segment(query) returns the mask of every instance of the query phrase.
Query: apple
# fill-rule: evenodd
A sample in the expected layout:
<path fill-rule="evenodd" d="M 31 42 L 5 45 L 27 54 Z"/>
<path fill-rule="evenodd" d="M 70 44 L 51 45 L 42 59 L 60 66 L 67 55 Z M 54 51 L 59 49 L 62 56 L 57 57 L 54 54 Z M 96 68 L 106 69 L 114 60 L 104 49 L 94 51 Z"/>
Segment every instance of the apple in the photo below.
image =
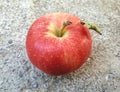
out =
<path fill-rule="evenodd" d="M 97 26 L 92 23 L 88 22 L 85 22 L 81 21 L 81 19 L 74 15 L 65 13 L 59 13 L 61 12 L 57 13 L 47 14 L 43 16 L 42 16 L 35 21 L 31 26 L 28 32 L 26 39 L 26 50 L 29 58 L 33 65 L 34 65 L 39 69 L 44 72 L 51 75 L 61 75 L 69 73 L 77 69 L 85 63 L 91 52 L 92 45 L 92 41 L 91 36 L 89 32 L 89 29 L 93 29 L 99 33 L 100 34 L 101 34 L 98 29 Z"/>

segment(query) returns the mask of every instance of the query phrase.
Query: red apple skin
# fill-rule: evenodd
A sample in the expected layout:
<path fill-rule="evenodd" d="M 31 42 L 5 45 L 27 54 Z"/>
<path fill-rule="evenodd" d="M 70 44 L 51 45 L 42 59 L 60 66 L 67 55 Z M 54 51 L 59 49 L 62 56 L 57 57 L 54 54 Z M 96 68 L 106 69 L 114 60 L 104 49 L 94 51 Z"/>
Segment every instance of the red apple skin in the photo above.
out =
<path fill-rule="evenodd" d="M 51 13 L 53 14 L 49 14 L 42 16 L 35 21 L 31 26 L 28 32 L 26 39 L 26 50 L 29 58 L 33 65 L 34 65 L 39 69 L 46 73 L 50 74 L 51 75 L 61 75 L 69 73 L 77 69 L 86 62 L 86 61 L 90 54 L 92 46 L 92 43 L 91 36 L 87 27 L 83 25 L 79 22 L 81 20 L 76 16 L 71 14 L 63 13 Z M 50 35 L 53 33 L 49 30 L 52 29 L 53 31 L 57 31 L 51 26 L 50 25 L 51 23 L 59 29 L 64 25 L 62 24 L 66 21 L 71 21 L 72 23 L 72 24 L 65 27 L 65 29 L 67 32 L 66 36 L 61 37 L 57 37 L 56 35 Z"/>

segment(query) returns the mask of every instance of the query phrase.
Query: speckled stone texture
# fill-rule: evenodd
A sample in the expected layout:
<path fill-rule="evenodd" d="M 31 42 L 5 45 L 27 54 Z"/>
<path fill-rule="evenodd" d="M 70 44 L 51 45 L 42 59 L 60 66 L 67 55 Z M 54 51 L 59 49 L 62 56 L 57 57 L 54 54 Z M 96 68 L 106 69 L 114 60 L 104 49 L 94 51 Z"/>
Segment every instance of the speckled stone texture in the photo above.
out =
<path fill-rule="evenodd" d="M 0 92 L 120 92 L 120 0 L 0 0 Z M 103 35 L 102 36 L 91 30 L 91 34 L 93 39 L 93 45 L 92 52 L 86 63 L 82 67 L 76 71 L 66 75 L 56 77 L 45 74 L 36 68 L 30 63 L 28 58 L 26 54 L 25 45 L 25 39 L 29 28 L 33 21 L 40 16 L 49 13 L 56 12 L 60 12 L 58 11 L 74 14 L 84 20 L 88 20 L 93 22 L 97 24 L 100 28 Z"/>

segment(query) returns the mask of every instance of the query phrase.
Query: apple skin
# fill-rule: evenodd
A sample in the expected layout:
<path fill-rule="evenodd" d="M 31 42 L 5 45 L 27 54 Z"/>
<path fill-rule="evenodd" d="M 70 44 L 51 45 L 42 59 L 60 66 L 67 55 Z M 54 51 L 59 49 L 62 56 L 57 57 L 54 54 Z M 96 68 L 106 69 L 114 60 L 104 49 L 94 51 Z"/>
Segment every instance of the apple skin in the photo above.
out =
<path fill-rule="evenodd" d="M 35 21 L 31 26 L 28 32 L 26 39 L 26 50 L 29 58 L 33 65 L 34 65 L 39 69 L 44 72 L 51 75 L 61 75 L 69 73 L 77 69 L 82 65 L 85 63 L 91 52 L 92 44 L 91 36 L 87 27 L 83 25 L 79 22 L 77 22 L 81 20 L 76 16 L 71 14 L 63 13 L 51 13 L 53 14 L 49 14 L 42 16 Z M 66 34 L 64 36 L 60 37 L 59 37 L 54 34 L 53 33 L 59 30 L 63 25 L 63 23 L 66 21 L 71 21 L 72 23 L 72 24 L 65 27 Z"/>

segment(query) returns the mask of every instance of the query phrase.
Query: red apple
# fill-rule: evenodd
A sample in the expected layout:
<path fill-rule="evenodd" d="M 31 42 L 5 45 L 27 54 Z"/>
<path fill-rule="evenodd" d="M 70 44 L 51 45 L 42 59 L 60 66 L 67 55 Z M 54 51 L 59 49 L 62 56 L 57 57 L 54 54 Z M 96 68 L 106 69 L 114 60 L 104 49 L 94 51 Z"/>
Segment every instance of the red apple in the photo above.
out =
<path fill-rule="evenodd" d="M 33 65 L 34 65 L 41 70 L 46 73 L 53 75 L 60 75 L 64 74 L 69 73 L 77 69 L 82 65 L 83 65 L 89 56 L 91 52 L 92 44 L 91 35 L 90 35 L 88 27 L 83 24 L 85 24 L 84 22 L 80 22 L 80 19 L 76 16 L 71 14 L 63 13 L 51 13 L 53 14 L 49 14 L 42 16 L 35 21 L 30 28 L 27 35 L 26 42 L 26 50 L 29 58 Z"/>

